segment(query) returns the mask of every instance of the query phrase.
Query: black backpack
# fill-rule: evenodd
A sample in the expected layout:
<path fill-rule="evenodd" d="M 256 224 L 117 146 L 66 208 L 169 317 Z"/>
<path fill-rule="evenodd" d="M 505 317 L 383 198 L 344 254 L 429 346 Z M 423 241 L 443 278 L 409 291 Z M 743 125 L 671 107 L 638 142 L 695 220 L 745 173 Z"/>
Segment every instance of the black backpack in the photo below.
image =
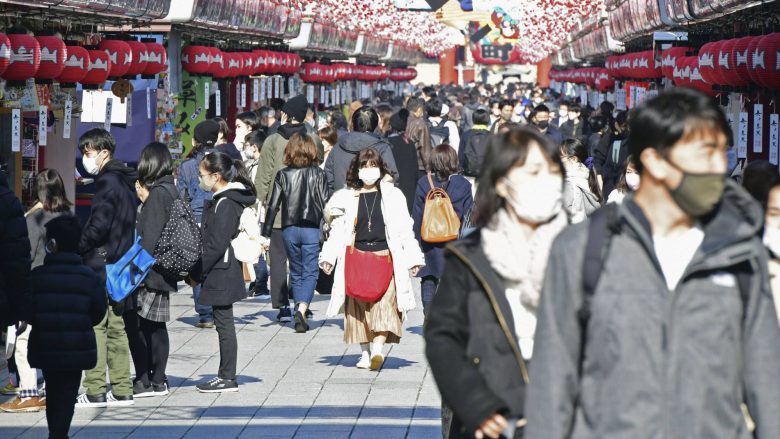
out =
<path fill-rule="evenodd" d="M 189 204 L 183 200 L 175 192 L 170 194 L 174 197 L 169 216 L 154 250 L 154 256 L 156 260 L 156 265 L 162 273 L 169 277 L 179 280 L 186 278 L 202 256 L 202 246 L 201 231 L 195 220 L 194 215 Z"/>
<path fill-rule="evenodd" d="M 438 146 L 444 143 L 449 143 L 449 134 L 450 136 L 449 128 L 445 126 L 447 119 L 446 117 L 442 117 L 441 121 L 435 125 L 429 121 L 430 132 L 432 148 Z"/>
<path fill-rule="evenodd" d="M 465 146 L 464 155 L 464 162 L 463 166 L 465 176 L 478 177 L 481 171 L 483 161 L 486 154 L 487 147 L 487 143 L 490 133 L 487 131 L 480 131 L 472 134 Z"/>
<path fill-rule="evenodd" d="M 592 300 L 610 248 L 613 236 L 620 234 L 622 226 L 618 213 L 618 204 L 610 203 L 596 211 L 589 217 L 588 232 L 582 268 L 583 272 L 582 282 L 583 302 L 578 312 L 578 318 L 580 323 L 581 333 L 580 343 L 581 351 L 578 370 L 581 377 L 584 358 L 588 322 L 591 315 Z M 743 269 L 739 268 L 735 273 L 743 305 L 743 310 L 747 308 L 752 273 L 750 269 Z"/>

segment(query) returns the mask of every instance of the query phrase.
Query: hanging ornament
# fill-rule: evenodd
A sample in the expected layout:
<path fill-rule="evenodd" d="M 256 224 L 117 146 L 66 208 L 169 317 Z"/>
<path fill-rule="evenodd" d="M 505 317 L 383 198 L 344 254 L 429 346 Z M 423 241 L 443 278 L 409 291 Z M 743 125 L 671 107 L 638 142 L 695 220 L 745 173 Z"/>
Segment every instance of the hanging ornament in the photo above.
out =
<path fill-rule="evenodd" d="M 121 103 L 125 103 L 126 97 L 131 94 L 134 90 L 133 86 L 129 80 L 122 78 L 113 83 L 111 88 L 112 92 L 115 96 L 119 97 Z"/>

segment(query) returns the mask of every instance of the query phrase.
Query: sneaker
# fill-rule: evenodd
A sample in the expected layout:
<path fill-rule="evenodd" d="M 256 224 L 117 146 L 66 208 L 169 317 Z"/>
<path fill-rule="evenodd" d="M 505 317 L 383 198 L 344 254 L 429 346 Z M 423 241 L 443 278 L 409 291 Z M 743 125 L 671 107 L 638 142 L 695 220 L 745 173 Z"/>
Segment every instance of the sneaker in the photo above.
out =
<path fill-rule="evenodd" d="M 311 309 L 307 309 L 305 313 L 305 316 L 307 320 L 313 318 L 313 311 L 312 313 Z"/>
<path fill-rule="evenodd" d="M 370 357 L 368 352 L 363 352 L 361 356 L 361 358 L 357 364 L 356 367 L 360 369 L 369 369 L 370 365 Z"/>
<path fill-rule="evenodd" d="M 214 322 L 210 320 L 202 320 L 195 326 L 202 329 L 207 329 L 214 328 Z"/>
<path fill-rule="evenodd" d="M 19 393 L 19 388 L 15 386 L 11 383 L 10 382 L 4 387 L 0 391 L 3 395 L 18 395 Z"/>
<path fill-rule="evenodd" d="M 46 406 L 45 400 L 38 397 L 27 398 L 23 399 L 18 396 L 13 400 L 0 405 L 0 410 L 4 412 L 14 413 L 33 412 L 38 412 L 42 410 L 45 410 Z"/>
<path fill-rule="evenodd" d="M 134 382 L 133 389 L 133 398 L 142 398 L 155 396 L 155 392 L 153 386 L 150 384 L 149 386 L 145 386 L 141 380 Z"/>
<path fill-rule="evenodd" d="M 160 384 L 158 384 L 152 383 L 153 391 L 154 396 L 165 396 L 169 394 L 169 389 L 167 381 Z"/>
<path fill-rule="evenodd" d="M 85 393 L 78 396 L 77 401 L 75 405 L 76 408 L 103 408 L 107 407 L 106 395 L 105 394 L 93 396 Z"/>
<path fill-rule="evenodd" d="M 277 315 L 277 321 L 281 323 L 286 323 L 292 321 L 292 314 L 289 307 L 282 307 Z"/>
<path fill-rule="evenodd" d="M 106 398 L 108 406 L 130 406 L 134 405 L 134 400 L 133 395 L 119 396 L 121 395 L 114 395 L 112 391 L 108 391 Z"/>
<path fill-rule="evenodd" d="M 219 378 L 215 378 L 207 382 L 196 386 L 198 391 L 204 393 L 213 393 L 234 392 L 238 392 L 238 386 L 236 380 L 227 380 Z"/>
<path fill-rule="evenodd" d="M 309 330 L 309 326 L 306 321 L 302 313 L 297 310 L 294 317 L 295 323 L 295 333 L 305 333 Z"/>
<path fill-rule="evenodd" d="M 370 360 L 370 369 L 375 371 L 380 369 L 384 361 L 384 357 L 380 350 L 380 352 L 372 353 Z"/>

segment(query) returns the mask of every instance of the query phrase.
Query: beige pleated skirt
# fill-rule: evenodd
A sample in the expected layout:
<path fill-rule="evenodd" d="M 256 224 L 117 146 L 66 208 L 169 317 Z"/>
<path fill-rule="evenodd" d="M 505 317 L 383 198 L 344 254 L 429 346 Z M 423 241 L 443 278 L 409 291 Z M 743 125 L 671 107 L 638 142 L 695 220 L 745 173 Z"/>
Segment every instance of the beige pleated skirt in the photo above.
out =
<path fill-rule="evenodd" d="M 390 282 L 387 290 L 381 299 L 374 303 L 360 301 L 349 296 L 345 297 L 344 340 L 347 344 L 364 343 L 370 343 L 378 335 L 386 334 L 387 338 L 386 343 L 391 344 L 396 344 L 400 342 L 402 331 L 401 314 L 397 308 L 395 281 L 394 276 Z M 376 252 L 379 254 L 388 252 Z"/>

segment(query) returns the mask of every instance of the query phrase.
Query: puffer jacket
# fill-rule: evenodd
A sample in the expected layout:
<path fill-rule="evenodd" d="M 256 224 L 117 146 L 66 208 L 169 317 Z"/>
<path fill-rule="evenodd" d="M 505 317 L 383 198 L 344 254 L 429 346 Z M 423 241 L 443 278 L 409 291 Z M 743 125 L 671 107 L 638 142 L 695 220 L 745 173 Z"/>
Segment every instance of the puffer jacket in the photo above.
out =
<path fill-rule="evenodd" d="M 571 164 L 567 162 L 565 166 L 566 175 L 563 193 L 563 207 L 567 211 L 571 223 L 578 223 L 583 221 L 602 205 L 597 195 L 591 192 L 588 180 L 589 179 L 590 171 L 587 167 L 579 163 L 575 164 Z"/>
<path fill-rule="evenodd" d="M 282 227 L 297 226 L 319 228 L 323 215 L 323 210 L 327 201 L 330 197 L 330 190 L 327 183 L 324 171 L 315 165 L 304 168 L 296 168 L 288 167 L 277 172 L 267 212 L 266 220 L 263 225 L 263 235 L 270 238 L 277 213 L 281 207 Z"/>
<path fill-rule="evenodd" d="M 24 300 L 31 263 L 30 254 L 30 244 L 24 212 L 20 202 L 8 185 L 5 173 L 0 170 L 0 246 L 1 250 L 0 255 L 0 323 L 5 327 L 24 318 L 25 311 L 23 309 Z"/>
<path fill-rule="evenodd" d="M 380 137 L 372 133 L 350 132 L 344 137 L 339 139 L 338 143 L 332 150 L 325 164 L 325 171 L 331 191 L 334 192 L 344 188 L 346 184 L 347 173 L 352 161 L 363 149 L 372 148 L 376 150 L 391 172 L 394 179 L 397 179 L 398 173 L 397 168 L 391 147 L 387 140 Z"/>
<path fill-rule="evenodd" d="M 45 256 L 44 264 L 34 269 L 31 274 L 31 286 L 32 310 L 30 342 L 28 356 L 31 367 L 42 368 L 53 368 L 65 370 L 87 370 L 93 368 L 97 361 L 97 347 L 93 326 L 101 322 L 106 313 L 107 301 L 103 284 L 96 273 L 82 263 L 82 258 L 76 253 L 59 252 Z"/>
<path fill-rule="evenodd" d="M 426 355 L 444 403 L 453 410 L 453 421 L 448 438 L 474 438 L 473 434 L 482 422 L 497 411 L 509 418 L 523 418 L 525 410 L 524 404 L 528 375 L 526 365 L 517 342 L 512 311 L 506 295 L 504 282 L 491 266 L 482 248 L 481 232 L 477 231 L 456 243 L 449 244 L 445 251 L 445 268 L 425 326 Z"/>
<path fill-rule="evenodd" d="M 213 199 L 206 202 L 202 224 L 203 250 L 201 261 L 195 268 L 194 278 L 202 283 L 199 304 L 223 306 L 229 305 L 246 298 L 246 286 L 244 282 L 242 263 L 236 259 L 231 242 L 237 236 L 240 219 L 243 209 L 256 204 L 256 199 L 252 191 L 239 183 L 230 183 L 222 190 L 213 194 Z"/>
<path fill-rule="evenodd" d="M 651 228 L 641 209 L 629 196 L 618 208 L 618 231 L 613 237 L 591 303 L 583 347 L 580 342 L 584 332 L 578 314 L 583 302 L 582 271 L 589 222 L 569 226 L 557 237 L 550 254 L 539 310 L 528 394 L 526 438 L 558 439 L 676 438 L 777 438 L 780 433 L 780 333 L 769 284 L 766 252 L 758 233 L 764 224 L 762 210 L 742 188 L 728 180 L 721 204 L 701 223 L 705 236 L 674 292 L 669 290 L 655 253 Z M 754 434 L 748 433 L 740 406 L 744 401 L 758 428 Z M 750 282 L 745 291 L 740 290 L 738 272 L 748 273 Z"/>

